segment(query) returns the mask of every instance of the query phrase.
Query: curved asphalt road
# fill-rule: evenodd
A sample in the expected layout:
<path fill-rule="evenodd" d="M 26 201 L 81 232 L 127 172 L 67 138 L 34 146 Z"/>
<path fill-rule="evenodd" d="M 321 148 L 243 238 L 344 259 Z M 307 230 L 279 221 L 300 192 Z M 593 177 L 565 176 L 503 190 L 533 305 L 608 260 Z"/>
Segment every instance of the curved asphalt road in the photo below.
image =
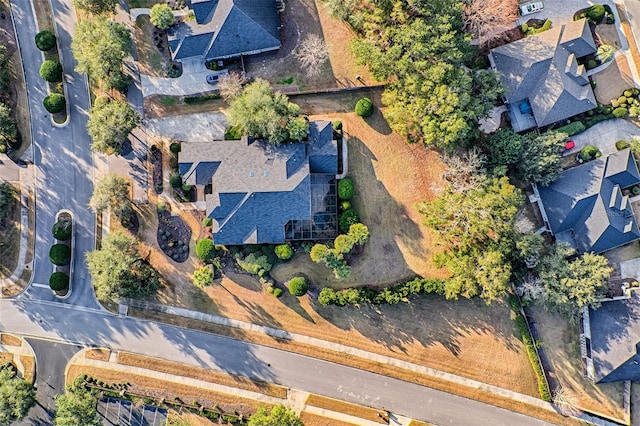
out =
<path fill-rule="evenodd" d="M 0 300 L 0 330 L 35 337 L 90 346 L 104 346 L 211 368 L 282 384 L 286 386 L 381 408 L 387 407 L 397 413 L 438 424 L 483 425 L 542 425 L 547 423 L 509 411 L 421 386 L 296 354 L 209 334 L 131 318 L 120 318 L 104 312 L 96 302 L 83 255 L 94 248 L 95 215 L 86 207 L 92 191 L 93 161 L 86 125 L 89 102 L 86 80 L 72 69 L 75 64 L 69 47 L 75 23 L 72 0 L 51 0 L 67 85 L 67 100 L 70 106 L 70 123 L 64 128 L 54 127 L 42 105 L 46 86 L 39 76 L 39 67 L 43 57 L 32 42 L 37 31 L 30 0 L 11 0 L 12 8 L 23 58 L 32 122 L 35 155 L 34 161 L 37 166 L 36 241 L 34 284 L 23 295 L 11 300 Z M 53 241 L 50 231 L 56 212 L 64 208 L 72 210 L 75 216 L 75 266 L 72 297 L 64 301 L 56 300 L 49 290 L 38 285 L 47 284 L 52 267 L 48 259 L 48 250 Z M 49 362 L 40 356 L 39 362 Z"/>

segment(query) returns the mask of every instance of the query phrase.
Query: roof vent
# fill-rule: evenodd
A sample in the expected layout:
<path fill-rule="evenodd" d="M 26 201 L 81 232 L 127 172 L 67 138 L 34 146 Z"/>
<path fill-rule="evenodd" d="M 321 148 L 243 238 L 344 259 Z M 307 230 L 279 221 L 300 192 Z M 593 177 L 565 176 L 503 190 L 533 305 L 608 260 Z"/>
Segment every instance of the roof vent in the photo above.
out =
<path fill-rule="evenodd" d="M 269 174 L 268 170 L 265 170 L 264 173 L 264 177 L 268 177 L 269 175 Z"/>
<path fill-rule="evenodd" d="M 249 177 L 254 177 L 254 171 L 253 170 L 249 172 Z"/>

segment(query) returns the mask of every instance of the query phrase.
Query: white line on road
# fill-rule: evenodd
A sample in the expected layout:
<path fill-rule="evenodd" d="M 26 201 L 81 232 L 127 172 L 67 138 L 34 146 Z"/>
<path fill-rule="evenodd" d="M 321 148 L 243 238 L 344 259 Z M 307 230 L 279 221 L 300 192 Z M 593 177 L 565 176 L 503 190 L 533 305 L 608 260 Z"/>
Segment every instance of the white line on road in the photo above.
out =
<path fill-rule="evenodd" d="M 31 285 L 35 287 L 41 288 L 45 288 L 50 289 L 50 286 L 48 284 L 44 284 L 38 283 L 33 282 Z"/>

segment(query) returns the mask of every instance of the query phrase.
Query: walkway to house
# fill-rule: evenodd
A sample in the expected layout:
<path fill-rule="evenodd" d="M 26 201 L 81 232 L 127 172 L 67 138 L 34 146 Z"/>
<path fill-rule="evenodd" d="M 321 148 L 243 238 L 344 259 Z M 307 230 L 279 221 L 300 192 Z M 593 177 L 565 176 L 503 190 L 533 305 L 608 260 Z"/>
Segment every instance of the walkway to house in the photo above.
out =
<path fill-rule="evenodd" d="M 575 142 L 576 146 L 564 155 L 570 155 L 578 152 L 587 145 L 592 145 L 597 147 L 601 151 L 603 156 L 605 156 L 616 152 L 615 143 L 620 140 L 628 140 L 634 138 L 640 138 L 640 128 L 628 120 L 620 119 L 613 119 L 599 123 L 583 132 L 570 138 Z"/>

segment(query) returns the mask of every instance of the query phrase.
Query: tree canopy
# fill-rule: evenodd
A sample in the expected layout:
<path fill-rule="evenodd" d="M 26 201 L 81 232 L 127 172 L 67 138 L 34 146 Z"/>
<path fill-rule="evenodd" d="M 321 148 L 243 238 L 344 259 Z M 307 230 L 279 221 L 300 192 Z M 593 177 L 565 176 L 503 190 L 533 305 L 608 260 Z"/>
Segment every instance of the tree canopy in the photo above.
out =
<path fill-rule="evenodd" d="M 90 391 L 80 387 L 77 387 L 72 389 L 68 389 L 66 393 L 55 397 L 56 406 L 55 421 L 55 426 L 75 426 L 79 425 L 88 426 L 102 426 L 102 420 L 96 409 L 97 399 Z"/>
<path fill-rule="evenodd" d="M 158 272 L 139 254 L 136 240 L 119 230 L 111 233 L 104 238 L 101 249 L 86 253 L 87 264 L 95 289 L 97 297 L 102 300 L 121 297 L 138 297 L 153 294 L 158 288 L 160 284 Z"/>
<path fill-rule="evenodd" d="M 116 6 L 118 4 L 118 0 L 74 0 L 73 2 L 76 7 L 91 13 L 94 14 L 101 14 L 111 12 L 111 13 L 115 12 Z"/>
<path fill-rule="evenodd" d="M 157 3 L 152 6 L 150 10 L 150 22 L 158 28 L 162 29 L 166 29 L 173 25 L 175 18 L 173 13 L 171 9 L 167 4 L 161 3 Z"/>
<path fill-rule="evenodd" d="M 300 115 L 300 108 L 295 104 L 289 102 L 286 95 L 274 92 L 268 82 L 262 79 L 258 79 L 252 83 L 245 86 L 241 94 L 233 99 L 228 110 L 228 119 L 231 125 L 240 129 L 242 134 L 265 139 L 272 143 L 277 144 L 290 140 L 300 140 L 305 139 L 308 131 L 308 124 Z"/>
<path fill-rule="evenodd" d="M 24 417 L 28 411 L 35 403 L 35 392 L 31 384 L 24 380 L 18 378 L 12 366 L 4 366 L 0 368 L 0 425 L 8 425 Z"/>
<path fill-rule="evenodd" d="M 132 210 L 132 206 L 129 197 L 129 191 L 130 185 L 128 181 L 121 177 L 113 173 L 109 173 L 101 179 L 96 184 L 89 202 L 89 206 L 95 211 L 100 212 L 110 207 L 116 216 L 121 219 L 131 214 Z"/>
<path fill-rule="evenodd" d="M 0 102 L 0 153 L 1 152 L 6 152 L 6 147 L 11 145 L 15 143 L 17 139 L 17 129 L 15 121 L 11 115 L 11 109 L 7 106 Z M 2 149 L 4 146 L 4 151 Z"/>
<path fill-rule="evenodd" d="M 295 412 L 282 405 L 275 405 L 269 413 L 265 407 L 261 407 L 249 418 L 248 426 L 303 426 L 302 421 L 296 416 Z"/>
<path fill-rule="evenodd" d="M 563 149 L 564 142 L 569 135 L 557 132 L 548 132 L 537 136 L 527 137 L 524 139 L 522 156 L 517 166 L 517 171 L 521 179 L 527 182 L 534 182 L 543 186 L 547 186 L 554 181 L 559 178 L 563 170 L 561 153 Z"/>
<path fill-rule="evenodd" d="M 127 103 L 123 101 L 110 99 L 105 97 L 95 99 L 94 105 L 90 111 L 87 126 L 88 132 L 93 140 L 91 148 L 95 151 L 107 154 L 120 154 L 123 146 L 132 130 L 140 124 L 140 117 L 138 113 L 131 109 Z"/>

